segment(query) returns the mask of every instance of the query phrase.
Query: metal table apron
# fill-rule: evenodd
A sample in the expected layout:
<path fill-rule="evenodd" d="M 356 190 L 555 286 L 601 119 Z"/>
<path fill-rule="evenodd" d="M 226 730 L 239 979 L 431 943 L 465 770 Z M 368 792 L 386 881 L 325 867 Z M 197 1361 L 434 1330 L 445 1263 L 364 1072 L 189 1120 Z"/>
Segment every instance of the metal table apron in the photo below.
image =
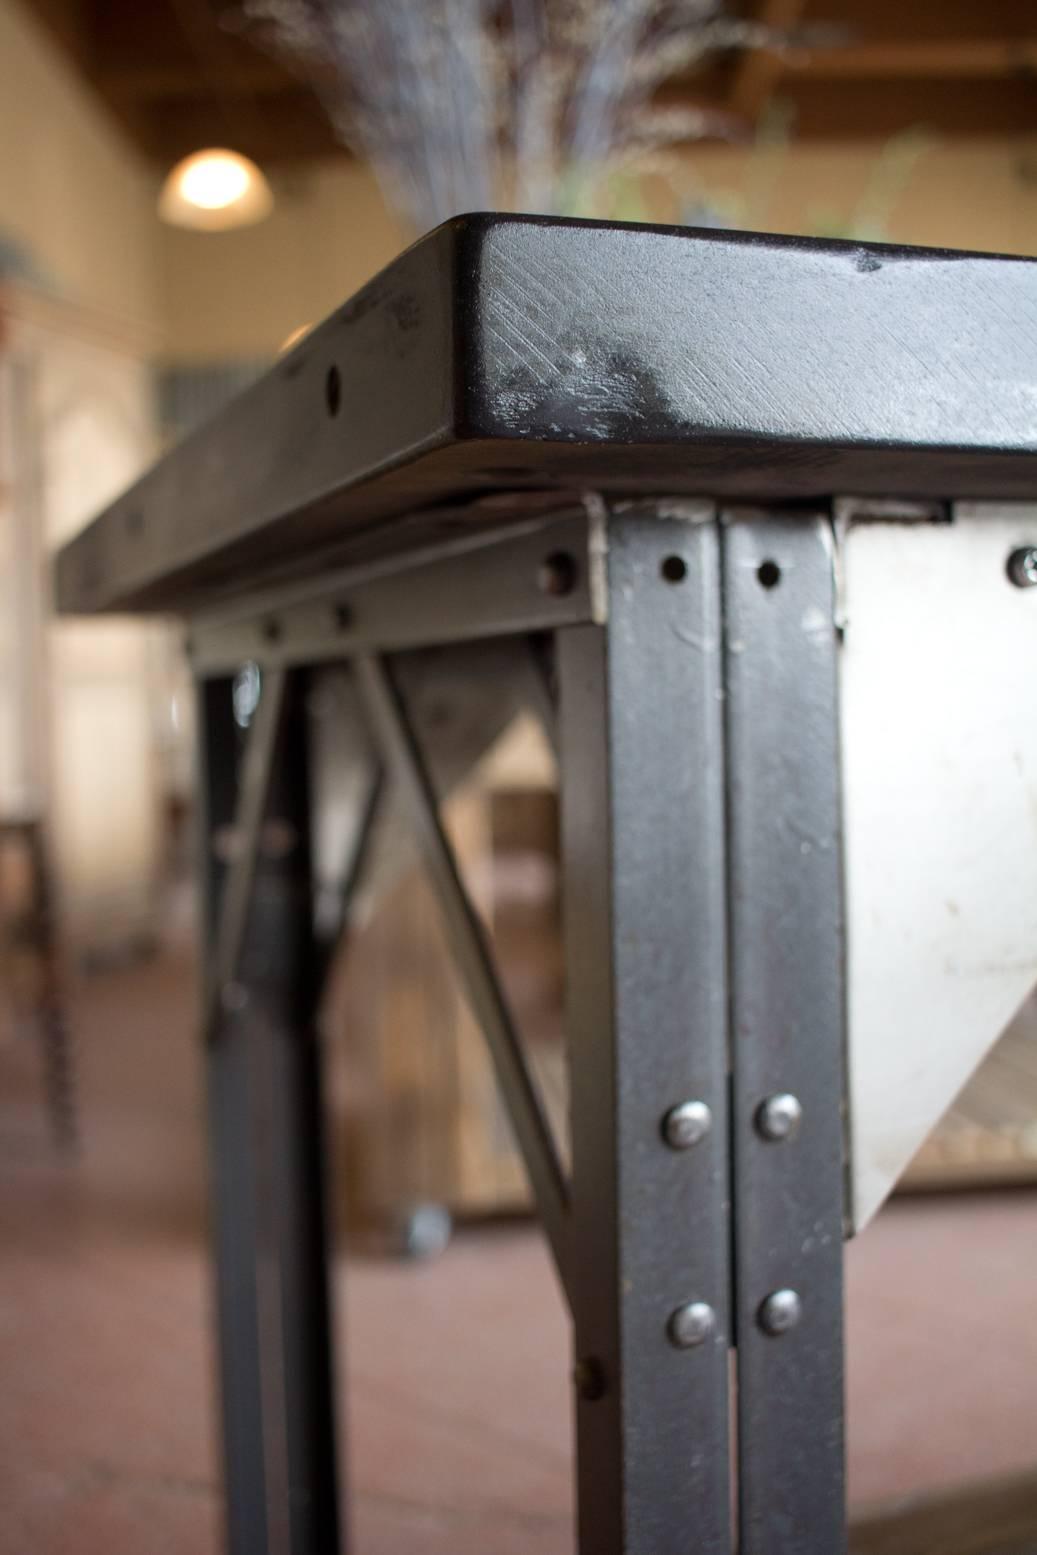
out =
<path fill-rule="evenodd" d="M 307 1555 L 342 1549 L 332 1390 L 316 1012 L 322 976 L 389 773 L 441 904 L 451 954 L 488 1043 L 572 1317 L 580 1546 L 587 1555 L 832 1555 L 844 1546 L 842 1244 L 846 1219 L 845 951 L 838 706 L 838 496 L 891 500 L 897 522 L 942 522 L 950 501 L 1034 496 L 1037 269 L 1028 262 L 930 251 L 583 222 L 462 217 L 424 238 L 66 546 L 56 565 L 63 611 L 170 610 L 186 617 L 200 706 L 204 1000 L 230 1551 Z M 564 1171 L 518 1042 L 490 950 L 443 829 L 438 803 L 520 705 L 542 717 L 560 758 L 571 1090 L 571 1172 Z M 311 842 L 321 793 L 311 731 L 314 682 L 336 664 L 350 667 L 351 835 L 339 861 L 324 860 Z M 260 667 L 261 691 L 244 740 L 232 682 L 244 663 Z"/>

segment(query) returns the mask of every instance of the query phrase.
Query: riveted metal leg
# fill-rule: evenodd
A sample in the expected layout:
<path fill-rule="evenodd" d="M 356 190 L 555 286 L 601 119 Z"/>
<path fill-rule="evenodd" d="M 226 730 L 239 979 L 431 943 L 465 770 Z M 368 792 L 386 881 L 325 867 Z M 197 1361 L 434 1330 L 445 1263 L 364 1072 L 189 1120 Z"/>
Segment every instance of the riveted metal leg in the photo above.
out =
<path fill-rule="evenodd" d="M 719 543 L 710 512 L 691 510 L 684 519 L 647 510 L 610 525 L 607 563 L 607 626 L 579 626 L 558 633 L 565 915 L 572 1078 L 572 1205 L 570 1293 L 574 1317 L 579 1540 L 586 1555 L 727 1555 L 730 1549 L 728 1416 L 729 1262 L 726 1036 L 724 811 Z"/>
<path fill-rule="evenodd" d="M 228 1547 L 232 1555 L 332 1555 L 339 1547 L 322 1163 L 319 1053 L 314 1031 L 314 956 L 304 680 L 300 672 L 277 672 L 267 682 L 243 759 L 228 679 L 201 685 L 203 929 L 210 949 L 206 1022 L 213 1209 L 227 1494 Z"/>
<path fill-rule="evenodd" d="M 741 1555 L 834 1555 L 844 1547 L 842 1314 L 844 1009 L 842 880 L 833 576 L 827 523 L 823 518 L 758 517 L 729 522 L 724 532 L 732 1009 L 734 1198 L 738 1364 Z"/>

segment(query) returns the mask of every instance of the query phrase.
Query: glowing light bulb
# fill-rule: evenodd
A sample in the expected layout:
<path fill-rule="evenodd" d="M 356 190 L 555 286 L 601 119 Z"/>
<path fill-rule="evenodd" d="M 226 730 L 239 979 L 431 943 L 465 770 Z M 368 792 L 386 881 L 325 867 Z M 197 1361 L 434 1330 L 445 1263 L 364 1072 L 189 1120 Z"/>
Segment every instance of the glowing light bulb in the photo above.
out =
<path fill-rule="evenodd" d="M 176 165 L 166 179 L 159 199 L 159 212 L 163 219 L 173 224 L 203 230 L 223 230 L 256 222 L 269 215 L 273 202 L 269 186 L 258 166 L 238 153 L 221 147 L 196 152 Z"/>
<path fill-rule="evenodd" d="M 188 202 L 207 210 L 223 208 L 240 199 L 249 186 L 250 178 L 248 170 L 239 159 L 223 152 L 210 152 L 185 167 L 180 180 L 180 191 Z"/>

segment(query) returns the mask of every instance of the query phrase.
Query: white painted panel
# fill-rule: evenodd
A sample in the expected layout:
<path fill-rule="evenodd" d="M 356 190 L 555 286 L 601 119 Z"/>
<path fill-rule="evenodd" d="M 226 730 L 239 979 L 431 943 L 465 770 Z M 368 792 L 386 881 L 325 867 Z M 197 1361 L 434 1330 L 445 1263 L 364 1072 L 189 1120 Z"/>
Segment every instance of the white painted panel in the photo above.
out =
<path fill-rule="evenodd" d="M 863 522 L 850 526 L 844 548 L 846 634 L 842 659 L 842 705 L 847 877 L 853 1216 L 859 1230 L 873 1215 L 908 1162 L 1037 982 L 1037 588 L 1018 589 L 1006 578 L 1005 559 L 1018 544 L 1037 543 L 1037 506 L 958 505 L 953 524 Z"/>

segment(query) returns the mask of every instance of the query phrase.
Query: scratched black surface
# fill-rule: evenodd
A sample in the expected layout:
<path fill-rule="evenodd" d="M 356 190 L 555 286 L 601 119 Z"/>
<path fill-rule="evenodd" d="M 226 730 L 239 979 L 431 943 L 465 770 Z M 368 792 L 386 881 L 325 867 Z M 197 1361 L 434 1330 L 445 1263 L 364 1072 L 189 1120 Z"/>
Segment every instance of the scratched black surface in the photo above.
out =
<path fill-rule="evenodd" d="M 281 568 L 319 567 L 330 549 L 386 550 L 437 533 L 446 507 L 453 524 L 498 522 L 502 509 L 481 503 L 487 493 L 589 489 L 643 494 L 664 491 L 775 502 L 809 501 L 839 493 L 916 497 L 1033 497 L 1037 482 L 1037 262 L 993 256 L 709 231 L 487 215 L 456 218 L 415 244 L 210 423 L 169 454 L 62 551 L 56 568 L 62 609 L 188 608 L 207 592 L 234 590 Z M 331 415 L 325 386 L 332 368 L 339 377 L 338 409 Z"/>

